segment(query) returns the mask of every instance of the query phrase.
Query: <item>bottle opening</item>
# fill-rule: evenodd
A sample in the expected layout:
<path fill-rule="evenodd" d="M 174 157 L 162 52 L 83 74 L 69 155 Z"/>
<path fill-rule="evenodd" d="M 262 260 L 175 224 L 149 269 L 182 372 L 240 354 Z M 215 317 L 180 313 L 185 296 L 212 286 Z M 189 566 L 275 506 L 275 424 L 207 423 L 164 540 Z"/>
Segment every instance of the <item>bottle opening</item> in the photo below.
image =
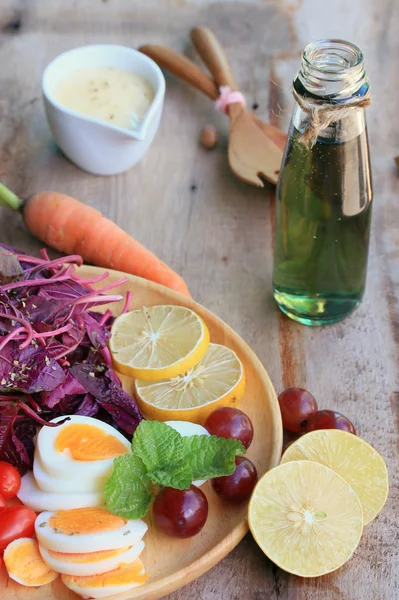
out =
<path fill-rule="evenodd" d="M 321 40 L 308 44 L 303 51 L 303 60 L 307 62 L 309 67 L 317 70 L 325 74 L 344 74 L 350 69 L 357 67 L 363 63 L 363 55 L 360 49 L 352 43 L 341 40 Z"/>
<path fill-rule="evenodd" d="M 312 42 L 306 46 L 302 54 L 301 68 L 297 77 L 306 92 L 316 96 L 344 100 L 354 95 L 363 95 L 367 92 L 369 85 L 364 66 L 363 52 L 355 44 L 342 40 L 325 39 Z"/>

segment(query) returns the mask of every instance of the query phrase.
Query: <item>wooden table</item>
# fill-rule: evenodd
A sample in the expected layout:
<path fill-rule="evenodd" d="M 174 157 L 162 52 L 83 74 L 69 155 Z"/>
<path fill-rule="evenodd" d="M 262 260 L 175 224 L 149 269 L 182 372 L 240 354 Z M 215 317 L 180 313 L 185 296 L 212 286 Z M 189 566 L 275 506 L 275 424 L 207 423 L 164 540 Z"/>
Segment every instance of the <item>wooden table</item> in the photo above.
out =
<path fill-rule="evenodd" d="M 229 323 L 255 349 L 268 371 L 277 390 L 293 384 L 310 388 L 322 407 L 340 410 L 355 422 L 358 432 L 385 456 L 390 470 L 391 491 L 388 503 L 379 518 L 368 527 L 354 558 L 339 571 L 317 580 L 305 580 L 283 573 L 267 560 L 249 535 L 223 562 L 195 582 L 169 596 L 169 600 L 306 600 L 393 600 L 399 597 L 398 441 L 399 419 L 399 385 L 398 374 L 399 338 L 398 300 L 399 272 L 399 177 L 392 158 L 399 153 L 399 123 L 397 112 L 399 37 L 399 4 L 393 0 L 337 0 L 327 5 L 316 0 L 217 2 L 194 0 L 96 0 L 28 0 L 1 0 L 0 11 L 0 178 L 22 196 L 47 188 L 67 192 L 96 207 L 145 244 L 184 276 L 194 297 Z M 144 43 L 161 43 L 192 55 L 188 40 L 189 29 L 198 23 L 211 26 L 223 42 L 243 92 L 259 116 L 287 128 L 291 110 L 290 83 L 299 64 L 300 50 L 308 41 L 322 37 L 339 37 L 352 40 L 364 50 L 373 88 L 374 104 L 368 112 L 374 177 L 375 199 L 367 294 L 358 312 L 342 323 L 322 329 L 307 328 L 290 321 L 278 312 L 271 295 L 273 188 L 256 189 L 237 181 L 228 169 L 226 154 L 227 124 L 223 116 L 216 114 L 209 100 L 168 76 L 164 116 L 156 142 L 141 164 L 121 177 L 99 178 L 84 173 L 68 162 L 57 150 L 50 136 L 41 102 L 40 77 L 45 66 L 57 53 L 82 44 L 105 42 L 137 46 Z M 35 253 L 41 244 L 30 236 L 18 215 L 1 211 L 1 240 Z M 224 132 L 221 147 L 210 154 L 198 146 L 198 134 L 206 123 L 214 123 Z"/>

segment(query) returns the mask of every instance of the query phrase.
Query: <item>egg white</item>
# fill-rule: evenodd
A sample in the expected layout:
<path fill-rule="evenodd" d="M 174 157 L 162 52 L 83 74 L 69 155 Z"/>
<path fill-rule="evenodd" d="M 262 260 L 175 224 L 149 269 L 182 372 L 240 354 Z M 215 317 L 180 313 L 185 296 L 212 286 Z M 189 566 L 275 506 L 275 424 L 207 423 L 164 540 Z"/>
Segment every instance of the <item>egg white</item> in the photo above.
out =
<path fill-rule="evenodd" d="M 17 495 L 20 501 L 25 505 L 37 512 L 75 509 L 76 508 L 81 508 L 101 506 L 105 504 L 105 495 L 103 491 L 97 492 L 62 493 L 58 486 L 59 493 L 49 493 L 44 491 L 39 488 L 34 476 L 30 471 L 22 477 L 20 490 Z"/>
<path fill-rule="evenodd" d="M 145 534 L 148 528 L 145 522 L 140 519 L 134 520 L 129 520 L 119 529 L 111 531 L 100 531 L 97 533 L 68 535 L 61 532 L 56 532 L 50 527 L 49 522 L 50 518 L 54 515 L 54 512 L 43 512 L 37 518 L 35 522 L 35 530 L 38 541 L 45 548 L 59 552 L 74 553 L 78 553 L 95 552 L 101 550 L 108 550 L 121 548 L 127 546 L 133 546 L 139 542 Z"/>
<path fill-rule="evenodd" d="M 94 418 L 77 415 L 71 415 L 67 421 L 58 427 L 42 427 L 38 434 L 36 442 L 36 453 L 45 472 L 50 476 L 57 478 L 73 479 L 80 478 L 107 478 L 112 471 L 113 459 L 108 459 L 91 461 L 74 460 L 67 451 L 62 452 L 56 451 L 56 441 L 58 436 L 62 430 L 72 424 L 76 424 L 91 425 L 114 437 L 122 443 L 129 453 L 131 450 L 131 446 L 127 439 L 123 436 L 111 426 Z M 66 416 L 62 416 L 54 419 L 50 422 L 55 423 L 65 420 Z"/>
<path fill-rule="evenodd" d="M 126 592 L 135 588 L 143 584 L 138 584 L 132 583 L 121 585 L 116 585 L 101 587 L 92 587 L 94 588 L 84 587 L 84 588 L 70 582 L 67 578 L 67 576 L 61 575 L 61 578 L 65 586 L 79 595 L 84 599 L 92 598 L 95 599 L 104 598 L 116 594 L 120 594 Z M 140 573 L 141 574 L 145 573 L 144 566 Z"/>
<path fill-rule="evenodd" d="M 170 426 L 184 437 L 196 435 L 205 435 L 210 436 L 210 433 L 202 426 L 196 423 L 185 421 L 177 421 L 166 421 L 165 424 Z M 208 479 L 199 480 L 193 481 L 193 485 L 199 487 L 203 485 Z"/>
<path fill-rule="evenodd" d="M 130 563 L 136 560 L 142 552 L 145 546 L 144 541 L 140 541 L 131 547 L 127 551 L 115 556 L 93 563 L 74 563 L 59 560 L 51 555 L 48 550 L 41 545 L 38 546 L 43 559 L 48 566 L 55 571 L 62 574 L 77 576 L 87 576 L 101 574 L 116 569 L 121 565 Z"/>
<path fill-rule="evenodd" d="M 83 493 L 97 493 L 103 490 L 105 482 L 112 472 L 112 465 L 108 473 L 105 477 L 83 476 L 79 476 L 76 472 L 74 467 L 70 466 L 69 472 L 68 476 L 64 475 L 52 476 L 47 473 L 38 453 L 36 449 L 34 457 L 33 472 L 37 485 L 42 491 L 49 493 L 64 493 L 68 494 Z"/>

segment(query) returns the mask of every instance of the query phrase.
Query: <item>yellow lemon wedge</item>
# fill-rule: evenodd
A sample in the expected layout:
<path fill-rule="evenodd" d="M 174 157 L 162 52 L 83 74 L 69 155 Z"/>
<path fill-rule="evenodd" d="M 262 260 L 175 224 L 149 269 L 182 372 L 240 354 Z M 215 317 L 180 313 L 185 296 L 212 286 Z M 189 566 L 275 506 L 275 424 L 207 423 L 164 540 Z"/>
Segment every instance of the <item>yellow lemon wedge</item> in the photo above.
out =
<path fill-rule="evenodd" d="M 282 458 L 281 463 L 296 460 L 311 460 L 328 466 L 344 478 L 357 494 L 363 507 L 364 526 L 370 523 L 381 511 L 388 497 L 389 485 L 387 467 L 383 458 L 371 445 L 361 438 L 341 430 L 329 429 L 327 430 L 316 430 L 301 437 L 287 448 Z"/>
<path fill-rule="evenodd" d="M 357 495 L 345 480 L 330 468 L 318 463 L 300 460 L 282 464 L 267 472 L 259 481 L 255 488 L 250 501 L 248 518 L 251 531 L 257 543 L 270 560 L 287 572 L 304 577 L 318 577 L 338 569 L 350 558 L 358 545 L 363 530 L 362 507 Z"/>
<path fill-rule="evenodd" d="M 116 370 L 124 375 L 145 380 L 157 381 L 174 377 L 195 366 L 205 354 L 209 346 L 210 338 L 208 329 L 202 319 L 193 311 L 185 307 L 169 305 L 157 305 L 150 307 L 145 307 L 119 316 L 115 321 L 112 328 L 110 343 L 110 349 Z"/>
<path fill-rule="evenodd" d="M 221 406 L 230 406 L 236 404 L 242 398 L 245 388 L 245 378 L 243 366 L 236 354 L 230 349 L 224 346 L 211 343 L 205 355 L 197 365 L 174 378 L 157 382 L 150 382 L 139 379 L 135 381 L 137 399 L 141 409 L 148 418 L 160 420 L 184 420 L 193 422 L 202 423 L 212 411 Z"/>

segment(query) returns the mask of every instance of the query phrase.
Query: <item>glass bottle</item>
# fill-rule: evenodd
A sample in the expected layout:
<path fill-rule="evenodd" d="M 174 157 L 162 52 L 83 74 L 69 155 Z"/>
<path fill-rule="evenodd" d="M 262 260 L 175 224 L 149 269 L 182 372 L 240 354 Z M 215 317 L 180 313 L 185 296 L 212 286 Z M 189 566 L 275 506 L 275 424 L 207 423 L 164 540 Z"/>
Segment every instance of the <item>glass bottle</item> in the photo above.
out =
<path fill-rule="evenodd" d="M 303 138 L 311 117 L 297 102 L 294 109 L 277 189 L 276 203 L 273 284 L 274 297 L 280 309 L 290 317 L 306 325 L 320 325 L 333 323 L 342 319 L 359 305 L 364 293 L 367 265 L 372 198 L 372 190 L 368 143 L 364 109 L 351 109 L 336 114 L 343 115 L 318 132 L 314 146 L 304 143 Z M 369 84 L 364 67 L 362 52 L 356 45 L 340 40 L 321 40 L 309 44 L 303 51 L 300 70 L 293 83 L 294 93 L 309 106 L 330 104 L 333 109 L 338 105 L 352 105 L 368 96 Z"/>

